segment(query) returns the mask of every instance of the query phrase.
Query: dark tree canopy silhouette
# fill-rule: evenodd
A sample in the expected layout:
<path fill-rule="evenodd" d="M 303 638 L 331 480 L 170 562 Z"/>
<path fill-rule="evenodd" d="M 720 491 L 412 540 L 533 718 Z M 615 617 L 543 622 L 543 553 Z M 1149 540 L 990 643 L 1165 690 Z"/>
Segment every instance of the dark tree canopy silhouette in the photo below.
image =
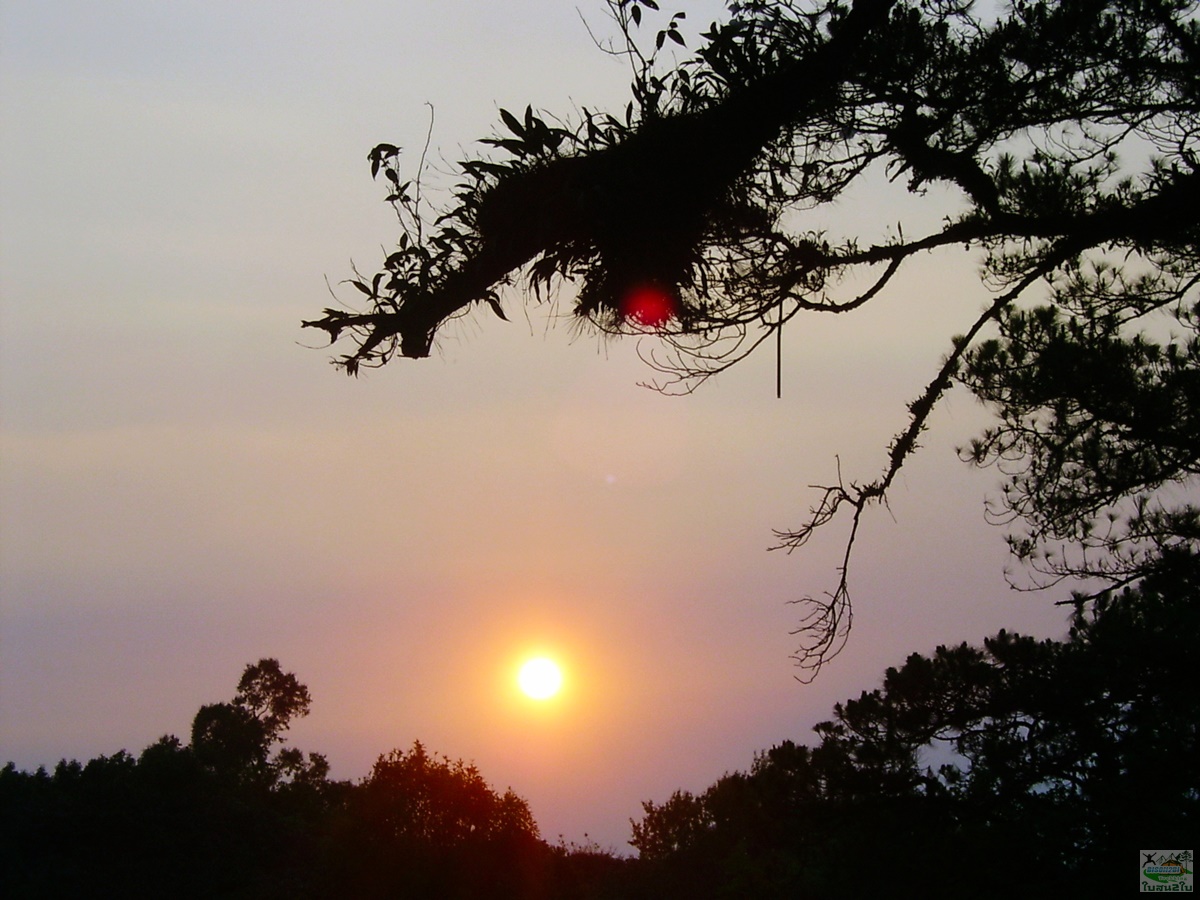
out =
<path fill-rule="evenodd" d="M 350 279 L 362 307 L 330 309 L 306 324 L 352 345 L 336 362 L 351 374 L 399 356 L 425 357 L 445 323 L 484 305 L 504 319 L 501 290 L 520 281 L 537 301 L 570 284 L 576 317 L 607 333 L 654 335 L 663 345 L 647 357 L 668 378 L 659 387 L 686 390 L 740 360 L 798 316 L 849 313 L 884 295 L 917 254 L 968 250 L 981 266 L 981 290 L 946 333 L 947 352 L 915 399 L 876 479 L 824 486 L 807 522 L 777 534 L 782 548 L 799 548 L 817 528 L 849 514 L 846 551 L 836 588 L 806 601 L 796 661 L 810 677 L 847 637 L 850 553 L 863 509 L 883 501 L 939 399 L 959 379 L 996 410 L 999 422 L 963 453 L 976 464 L 998 464 L 1009 477 L 995 513 L 1013 525 L 1012 549 L 1048 578 L 1082 574 L 1130 584 L 1164 546 L 1195 541 L 1197 514 L 1186 502 L 1162 506 L 1159 488 L 1191 478 L 1197 465 L 1196 293 L 1200 275 L 1200 32 L 1191 0 L 1027 0 L 987 7 L 949 0 L 752 0 L 730 3 L 728 18 L 704 31 L 691 58 L 673 67 L 660 64 L 661 51 L 686 43 L 681 12 L 655 33 L 648 22 L 659 6 L 649 0 L 609 0 L 625 44 L 634 72 L 631 101 L 622 116 L 583 108 L 574 123 L 534 112 L 501 112 L 504 135 L 482 141 L 491 151 L 458 163 L 462 178 L 447 206 L 426 216 L 418 178 L 401 180 L 399 147 L 382 143 L 369 154 L 373 175 L 383 174 L 404 232 L 377 275 Z M 829 234 L 821 212 L 852 191 L 868 189 L 881 178 L 898 180 L 944 215 L 940 229 L 865 220 L 858 234 Z M 648 53 L 635 40 L 643 27 L 656 36 Z M 1048 555 L 1063 542 L 1075 549 Z"/>
<path fill-rule="evenodd" d="M 628 860 L 594 846 L 546 845 L 523 798 L 491 788 L 475 766 L 428 752 L 421 742 L 380 756 L 368 776 L 355 783 L 330 780 L 327 767 L 303 766 L 300 778 L 285 762 L 296 751 L 280 750 L 264 775 L 235 778 L 169 735 L 134 756 L 125 751 L 29 773 L 0 767 L 0 894 L 6 898 L 119 897 L 247 898 L 508 898 L 526 900 L 666 900 L 671 898 L 928 897 L 932 887 L 972 897 L 1106 896 L 1112 884 L 1128 880 L 1136 846 L 1189 846 L 1200 831 L 1200 693 L 1200 555 L 1170 548 L 1143 581 L 1078 607 L 1068 639 L 1041 641 L 1003 631 L 979 645 L 944 646 L 887 670 L 881 686 L 835 706 L 832 719 L 817 726 L 814 747 L 785 741 L 756 757 L 749 771 L 727 774 L 698 796 L 679 790 L 663 803 L 646 802 L 630 841 L 641 857 Z M 290 675 L 275 697 L 308 694 Z"/>
<path fill-rule="evenodd" d="M 434 897 L 537 896 L 531 881 L 535 872 L 522 872 L 522 867 L 545 856 L 546 849 L 527 803 L 510 790 L 500 794 L 492 789 L 473 765 L 430 754 L 418 740 L 408 752 L 396 750 L 379 757 L 371 772 L 350 797 L 338 842 L 354 852 L 335 864 L 338 885 L 349 895 Z"/>
<path fill-rule="evenodd" d="M 191 749 L 202 763 L 223 776 L 238 779 L 256 779 L 273 782 L 282 777 L 303 780 L 328 771 L 328 762 L 319 754 L 311 754 L 306 763 L 303 753 L 293 748 L 282 749 L 273 760 L 270 756 L 272 747 L 281 741 L 292 720 L 309 714 L 311 703 L 310 691 L 291 673 L 284 673 L 277 659 L 267 658 L 246 667 L 238 684 L 238 690 L 232 702 L 205 705 L 197 713 L 192 723 Z"/>
<path fill-rule="evenodd" d="M 901 667 L 888 669 L 881 687 L 835 706 L 833 719 L 815 726 L 819 741 L 813 748 L 787 741 L 758 756 L 749 772 L 726 775 L 699 796 L 679 791 L 662 804 L 644 803 L 645 816 L 633 825 L 633 844 L 641 851 L 644 897 L 927 897 L 933 883 L 941 893 L 978 897 L 1105 896 L 1113 884 L 1130 883 L 1132 848 L 1150 834 L 1177 834 L 1184 845 L 1200 832 L 1200 704 L 1192 687 L 1200 670 L 1196 636 L 1200 631 L 1200 557 L 1169 551 L 1162 565 L 1137 588 L 1127 588 L 1078 613 L 1067 641 L 1039 640 L 1002 631 L 978 645 L 941 646 L 930 656 L 913 653 Z"/>
<path fill-rule="evenodd" d="M 324 756 L 285 747 L 268 756 L 292 717 L 308 713 L 309 689 L 272 658 L 247 666 L 234 702 L 204 706 L 196 718 L 201 739 L 189 745 L 167 735 L 135 757 L 124 751 L 82 763 L 63 760 L 52 771 L 20 772 L 11 762 L 0 770 L 0 896 L 17 900 L 58 900 L 65 897 L 129 898 L 160 897 L 271 900 L 422 897 L 548 900 L 605 896 L 592 888 L 620 872 L 625 861 L 597 848 L 552 847 L 542 841 L 527 803 L 510 790 L 496 793 L 473 765 L 428 753 L 422 744 L 381 756 L 369 776 L 357 783 L 331 780 Z"/>

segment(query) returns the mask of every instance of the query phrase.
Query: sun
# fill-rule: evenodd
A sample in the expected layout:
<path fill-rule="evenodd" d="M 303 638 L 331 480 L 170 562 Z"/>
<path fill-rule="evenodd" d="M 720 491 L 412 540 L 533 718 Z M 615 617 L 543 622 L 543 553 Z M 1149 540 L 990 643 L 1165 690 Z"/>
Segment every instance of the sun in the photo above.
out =
<path fill-rule="evenodd" d="M 529 660 L 522 665 L 518 675 L 518 683 L 522 691 L 531 698 L 537 700 L 546 700 L 557 694 L 562 685 L 562 672 L 555 662 L 547 658 L 540 657 Z"/>

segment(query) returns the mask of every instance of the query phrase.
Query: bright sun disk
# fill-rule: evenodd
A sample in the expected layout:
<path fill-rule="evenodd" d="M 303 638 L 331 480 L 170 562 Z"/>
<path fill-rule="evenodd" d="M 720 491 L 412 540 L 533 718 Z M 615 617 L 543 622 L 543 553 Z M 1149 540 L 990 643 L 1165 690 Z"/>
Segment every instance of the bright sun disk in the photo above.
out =
<path fill-rule="evenodd" d="M 523 692 L 531 698 L 539 700 L 548 699 L 559 691 L 562 684 L 562 674 L 558 665 L 548 658 L 536 658 L 528 661 L 521 667 L 518 677 L 518 682 Z"/>

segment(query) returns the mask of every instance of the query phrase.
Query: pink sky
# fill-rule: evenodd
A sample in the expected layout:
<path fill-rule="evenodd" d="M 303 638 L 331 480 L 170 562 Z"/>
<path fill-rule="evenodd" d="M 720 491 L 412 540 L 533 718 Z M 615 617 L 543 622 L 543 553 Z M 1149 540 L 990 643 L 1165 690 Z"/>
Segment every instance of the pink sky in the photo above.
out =
<path fill-rule="evenodd" d="M 0 299 L 0 758 L 25 767 L 143 747 L 167 731 L 185 737 L 198 706 L 230 697 L 244 664 L 273 655 L 312 688 L 314 712 L 292 731 L 293 744 L 329 755 L 337 777 L 361 778 L 377 755 L 420 739 L 433 751 L 474 761 L 491 784 L 526 796 L 545 836 L 623 847 L 640 801 L 703 787 L 781 739 L 805 740 L 835 702 L 872 686 L 907 654 L 1009 628 L 1059 635 L 1065 618 L 1049 597 L 1008 591 L 1002 533 L 983 524 L 982 501 L 996 475 L 967 471 L 952 452 L 984 419 L 969 396 L 952 395 L 891 500 L 866 520 L 854 565 L 855 629 L 845 653 L 810 686 L 793 680 L 790 599 L 833 586 L 840 533 L 823 535 L 801 554 L 768 553 L 772 528 L 799 525 L 817 484 L 836 478 L 873 479 L 889 442 L 947 345 L 984 303 L 969 257 L 924 258 L 895 293 L 857 317 L 797 323 L 785 336 L 783 400 L 774 399 L 774 357 L 753 358 L 689 398 L 666 398 L 636 385 L 650 376 L 632 343 L 602 343 L 507 295 L 508 325 L 486 311 L 449 329 L 430 361 L 401 361 L 356 381 L 338 375 L 297 325 L 329 302 L 324 285 L 375 265 L 398 232 L 369 174 L 365 153 L 380 140 L 403 144 L 405 165 L 415 166 L 434 103 L 434 148 L 451 161 L 496 125 L 498 108 L 623 108 L 627 70 L 595 49 L 573 6 L 549 0 L 508 3 L 72 3 L 47 0 L 0 6 Z M 516 664 L 534 650 L 560 659 L 568 681 L 560 698 L 538 707 L 514 693 Z M 843 204 L 825 226 L 882 234 L 907 208 L 886 194 Z M 583 10 L 596 33 L 611 33 L 599 3 Z"/>

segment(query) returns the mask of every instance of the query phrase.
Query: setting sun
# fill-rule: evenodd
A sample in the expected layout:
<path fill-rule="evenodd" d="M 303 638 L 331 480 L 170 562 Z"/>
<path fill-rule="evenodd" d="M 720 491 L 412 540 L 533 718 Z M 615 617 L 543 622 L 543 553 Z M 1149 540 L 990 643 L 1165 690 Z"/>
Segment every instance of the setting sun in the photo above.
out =
<path fill-rule="evenodd" d="M 534 658 L 523 664 L 518 675 L 518 682 L 522 691 L 532 699 L 545 700 L 555 695 L 559 690 L 562 684 L 562 673 L 557 664 L 548 658 Z"/>

